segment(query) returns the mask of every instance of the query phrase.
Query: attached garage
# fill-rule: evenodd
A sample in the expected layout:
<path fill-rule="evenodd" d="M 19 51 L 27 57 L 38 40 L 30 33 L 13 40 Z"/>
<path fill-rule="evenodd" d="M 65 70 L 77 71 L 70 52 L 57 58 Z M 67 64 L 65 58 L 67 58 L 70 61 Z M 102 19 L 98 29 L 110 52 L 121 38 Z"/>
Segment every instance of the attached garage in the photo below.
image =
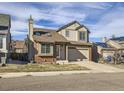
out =
<path fill-rule="evenodd" d="M 103 52 L 103 57 L 112 56 L 114 55 L 115 51 L 111 51 L 105 50 Z"/>
<path fill-rule="evenodd" d="M 90 59 L 90 52 L 89 48 L 85 48 L 73 47 L 69 47 L 68 50 L 68 57 L 69 61 L 76 61 L 80 60 L 81 61 L 85 61 Z"/>

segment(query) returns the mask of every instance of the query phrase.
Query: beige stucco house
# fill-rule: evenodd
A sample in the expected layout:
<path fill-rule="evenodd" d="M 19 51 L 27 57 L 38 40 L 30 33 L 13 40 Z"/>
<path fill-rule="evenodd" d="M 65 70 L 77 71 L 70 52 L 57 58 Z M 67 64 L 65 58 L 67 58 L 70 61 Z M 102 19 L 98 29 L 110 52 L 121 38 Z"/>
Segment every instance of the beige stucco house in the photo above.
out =
<path fill-rule="evenodd" d="M 89 42 L 89 31 L 85 26 L 80 24 L 79 22 L 75 21 L 71 22 L 66 25 L 63 26 L 57 30 L 42 28 L 34 28 L 33 25 L 33 21 L 32 17 L 30 17 L 29 22 L 29 32 L 28 37 L 29 41 L 28 44 L 29 48 L 28 53 L 29 61 L 34 61 L 38 63 L 51 63 L 64 62 L 81 61 L 87 61 L 92 60 L 91 53 L 92 44 L 90 43 Z"/>
<path fill-rule="evenodd" d="M 94 52 L 93 59 L 94 61 L 98 61 L 95 59 L 104 58 L 108 56 L 111 56 L 113 58 L 117 60 L 115 61 L 120 61 L 120 62 L 124 61 L 124 37 L 116 37 L 108 39 L 105 37 L 103 40 L 103 42 L 95 42 L 93 45 L 93 54 Z"/>
<path fill-rule="evenodd" d="M 106 41 L 108 42 L 105 42 L 118 50 L 118 52 L 120 52 L 124 53 L 124 37 L 114 37 L 116 38 L 112 38 Z"/>
<path fill-rule="evenodd" d="M 11 25 L 11 20 L 10 15 L 4 14 L 0 14 L 0 64 L 2 61 L 2 59 L 6 61 L 3 62 L 7 62 L 7 59 L 9 56 L 10 49 L 11 37 L 10 29 Z"/>
<path fill-rule="evenodd" d="M 93 55 L 93 61 L 97 62 L 101 60 L 106 60 L 108 56 L 110 59 L 108 60 L 113 61 L 113 58 L 116 52 L 116 49 L 105 42 L 96 42 L 94 43 L 93 44 L 93 52 L 92 57 Z"/>

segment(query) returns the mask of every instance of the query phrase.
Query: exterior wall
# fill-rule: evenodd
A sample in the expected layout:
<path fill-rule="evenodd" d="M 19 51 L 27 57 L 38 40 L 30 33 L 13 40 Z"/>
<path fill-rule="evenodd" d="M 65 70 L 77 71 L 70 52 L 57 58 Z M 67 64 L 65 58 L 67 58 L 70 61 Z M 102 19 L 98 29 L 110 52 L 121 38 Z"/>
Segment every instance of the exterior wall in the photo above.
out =
<path fill-rule="evenodd" d="M 107 50 L 103 50 L 102 53 L 103 57 L 112 56 L 114 55 L 115 51 L 109 50 L 111 51 Z"/>
<path fill-rule="evenodd" d="M 76 36 L 78 36 L 78 32 L 74 30 L 76 29 L 74 28 L 78 28 L 76 27 L 81 26 L 77 23 L 74 24 L 70 26 L 65 29 L 61 29 L 63 30 L 59 31 L 59 34 L 63 35 L 67 40 L 74 41 L 78 41 L 78 37 Z M 69 35 L 71 36 L 67 37 L 65 36 L 66 30 L 69 30 Z M 71 32 L 71 30 L 72 30 L 72 31 Z"/>
<path fill-rule="evenodd" d="M 59 58 L 57 56 L 57 60 L 66 60 L 66 46 L 67 45 L 63 44 L 58 45 L 60 46 L 60 49 L 59 50 L 60 52 L 59 55 L 60 53 Z M 55 49 L 56 49 L 56 48 L 55 47 Z M 56 51 L 55 50 L 55 52 L 56 52 Z"/>
<path fill-rule="evenodd" d="M 66 50 L 65 51 L 66 46 L 65 45 L 61 45 L 63 46 L 60 46 L 60 58 L 61 60 L 65 60 L 66 58 L 66 54 L 65 56 Z"/>
<path fill-rule="evenodd" d="M 38 63 L 55 63 L 56 62 L 56 58 L 55 58 L 52 56 L 41 56 L 35 55 L 35 62 Z"/>
<path fill-rule="evenodd" d="M 3 42 L 3 46 L 0 50 L 2 53 L 2 51 L 6 51 L 7 53 L 7 39 L 6 35 L 5 35 L 2 40 L 3 40 L 2 44 Z"/>
<path fill-rule="evenodd" d="M 72 41 L 80 41 L 79 38 L 79 31 L 85 31 L 86 33 L 86 40 L 83 41 L 88 42 L 89 38 L 89 36 L 86 29 L 84 28 L 78 29 L 80 30 L 74 30 L 79 26 L 81 26 L 77 23 L 76 23 L 72 25 L 64 29 L 63 29 L 60 31 L 58 33 L 64 36 L 67 40 Z M 65 35 L 66 31 L 69 31 L 69 37 L 66 37 Z"/>
<path fill-rule="evenodd" d="M 34 54 L 35 52 L 34 57 L 34 61 L 37 63 L 55 63 L 56 61 L 56 59 L 52 53 L 51 57 L 50 55 L 46 55 L 42 56 L 41 53 L 41 43 L 38 43 L 34 42 L 34 51 L 35 49 Z"/>
<path fill-rule="evenodd" d="M 5 61 L 6 59 L 5 64 L 8 60 L 9 55 L 10 57 L 10 49 L 11 37 L 10 28 L 10 24 L 9 22 L 8 29 L 6 30 L 1 31 L 3 30 L 0 31 L 1 32 L 6 32 L 5 36 L 3 38 L 3 48 L 0 49 L 0 53 L 1 51 L 4 56 L 3 57 L 5 57 Z M 1 60 L 1 59 L 0 57 L 0 62 Z M 3 56 L 0 56 L 1 57 Z"/>
<path fill-rule="evenodd" d="M 92 50 L 92 59 L 94 62 L 98 62 L 99 55 L 98 52 L 98 46 L 97 45 L 93 43 Z"/>

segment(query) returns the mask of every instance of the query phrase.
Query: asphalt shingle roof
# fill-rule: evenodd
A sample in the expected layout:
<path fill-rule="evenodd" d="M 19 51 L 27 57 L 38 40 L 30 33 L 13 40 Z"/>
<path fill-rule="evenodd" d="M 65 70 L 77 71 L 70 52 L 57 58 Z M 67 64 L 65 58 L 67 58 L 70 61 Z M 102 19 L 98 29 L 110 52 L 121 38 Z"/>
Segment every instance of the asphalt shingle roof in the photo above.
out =
<path fill-rule="evenodd" d="M 63 36 L 56 32 L 56 30 L 49 29 L 39 28 L 34 28 L 33 31 L 36 32 L 47 32 L 47 33 L 39 36 L 35 35 L 33 35 L 34 40 L 40 42 L 70 42 L 68 40 L 63 37 Z"/>
<path fill-rule="evenodd" d="M 95 42 L 95 44 L 104 48 L 113 48 L 106 43 L 100 42 Z"/>

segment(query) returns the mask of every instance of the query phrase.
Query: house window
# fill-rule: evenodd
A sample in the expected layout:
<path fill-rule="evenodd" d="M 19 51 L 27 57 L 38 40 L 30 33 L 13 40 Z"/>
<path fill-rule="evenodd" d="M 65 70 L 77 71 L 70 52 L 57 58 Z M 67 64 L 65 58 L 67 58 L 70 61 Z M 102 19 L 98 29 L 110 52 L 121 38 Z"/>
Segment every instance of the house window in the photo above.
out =
<path fill-rule="evenodd" d="M 66 31 L 65 36 L 68 37 L 69 37 L 69 31 Z"/>
<path fill-rule="evenodd" d="M 40 36 L 41 35 L 40 32 L 36 32 L 35 35 Z"/>
<path fill-rule="evenodd" d="M 0 30 L 2 31 L 3 30 L 7 30 L 8 28 L 8 26 L 0 26 Z"/>
<path fill-rule="evenodd" d="M 85 40 L 86 37 L 84 36 L 86 36 L 85 33 L 86 32 L 79 32 L 79 40 Z"/>
<path fill-rule="evenodd" d="M 0 37 L 0 49 L 3 48 L 3 38 Z"/>
<path fill-rule="evenodd" d="M 3 48 L 3 41 L 4 35 L 0 35 L 0 49 Z"/>
<path fill-rule="evenodd" d="M 50 44 L 41 44 L 41 54 L 51 54 L 52 49 L 51 48 L 52 45 Z"/>

